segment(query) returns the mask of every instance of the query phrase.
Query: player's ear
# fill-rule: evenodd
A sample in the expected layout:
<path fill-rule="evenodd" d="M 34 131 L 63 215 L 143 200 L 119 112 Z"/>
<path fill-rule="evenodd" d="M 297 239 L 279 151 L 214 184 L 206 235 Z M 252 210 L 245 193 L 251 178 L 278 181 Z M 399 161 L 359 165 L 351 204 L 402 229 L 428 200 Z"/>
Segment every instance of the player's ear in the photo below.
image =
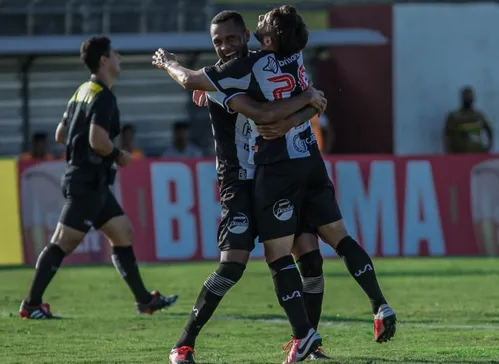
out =
<path fill-rule="evenodd" d="M 246 29 L 244 34 L 244 38 L 246 43 L 249 42 L 250 38 L 250 31 L 247 29 Z"/>
<path fill-rule="evenodd" d="M 265 36 L 263 39 L 263 44 L 267 47 L 271 47 L 273 43 L 272 38 L 268 36 Z"/>

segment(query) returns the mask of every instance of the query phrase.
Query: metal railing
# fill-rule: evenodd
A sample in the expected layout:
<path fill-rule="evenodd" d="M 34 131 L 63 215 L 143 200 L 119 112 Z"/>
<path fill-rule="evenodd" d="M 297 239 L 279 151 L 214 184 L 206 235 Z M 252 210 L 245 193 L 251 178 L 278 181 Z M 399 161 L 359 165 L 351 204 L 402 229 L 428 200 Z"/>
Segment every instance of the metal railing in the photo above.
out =
<path fill-rule="evenodd" d="M 10 1 L 0 0 L 0 36 L 64 35 L 107 33 L 143 33 L 197 31 L 206 29 L 211 15 L 210 0 L 170 0 L 166 1 L 148 0 L 128 0 L 124 1 L 108 0 L 97 1 L 93 0 L 19 0 L 14 2 Z"/>

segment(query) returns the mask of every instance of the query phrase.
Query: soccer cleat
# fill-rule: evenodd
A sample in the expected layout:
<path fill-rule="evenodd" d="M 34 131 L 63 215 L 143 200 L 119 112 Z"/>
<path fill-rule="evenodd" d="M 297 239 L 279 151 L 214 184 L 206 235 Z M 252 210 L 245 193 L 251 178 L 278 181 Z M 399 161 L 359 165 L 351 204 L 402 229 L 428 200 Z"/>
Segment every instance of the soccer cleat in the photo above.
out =
<path fill-rule="evenodd" d="M 285 364 L 304 361 L 310 354 L 316 350 L 321 346 L 322 342 L 322 338 L 314 329 L 310 329 L 307 335 L 303 339 L 294 338 L 289 342 L 283 346 L 283 351 L 287 352 L 286 358 L 283 364 Z"/>
<path fill-rule="evenodd" d="M 179 296 L 175 295 L 168 296 L 164 296 L 158 291 L 151 292 L 152 298 L 149 303 L 141 303 L 137 302 L 136 304 L 138 313 L 147 314 L 152 314 L 156 311 L 171 307 L 177 300 Z"/>
<path fill-rule="evenodd" d="M 376 342 L 381 343 L 389 341 L 395 334 L 396 330 L 396 316 L 395 314 L 388 304 L 384 304 L 379 307 L 378 312 L 374 317 L 374 337 Z"/>
<path fill-rule="evenodd" d="M 183 346 L 179 348 L 175 348 L 170 352 L 169 359 L 170 364 L 197 364 L 194 360 L 194 349 L 188 346 Z"/>
<path fill-rule="evenodd" d="M 53 316 L 50 310 L 50 305 L 46 303 L 43 303 L 39 305 L 32 306 L 28 305 L 26 301 L 22 301 L 19 311 L 20 317 L 24 319 L 53 319 L 58 317 Z"/>
<path fill-rule="evenodd" d="M 309 355 L 308 359 L 311 360 L 332 360 L 332 358 L 328 357 L 324 352 L 322 348 L 319 347 L 313 352 Z"/>

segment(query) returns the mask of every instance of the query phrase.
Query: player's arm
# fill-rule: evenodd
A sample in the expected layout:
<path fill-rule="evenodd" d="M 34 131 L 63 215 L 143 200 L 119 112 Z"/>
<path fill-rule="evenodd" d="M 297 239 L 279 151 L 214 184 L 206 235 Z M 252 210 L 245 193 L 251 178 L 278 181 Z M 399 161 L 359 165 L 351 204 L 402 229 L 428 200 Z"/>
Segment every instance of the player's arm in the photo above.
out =
<path fill-rule="evenodd" d="M 328 103 L 321 92 L 312 87 L 309 87 L 306 91 L 296 96 L 290 98 L 269 102 L 260 102 L 256 101 L 245 94 L 237 94 L 227 101 L 228 106 L 233 110 L 244 115 L 253 120 L 257 124 L 269 124 L 286 119 L 286 118 L 310 104 L 313 104 L 322 109 Z"/>
<path fill-rule="evenodd" d="M 168 52 L 160 48 L 154 53 L 152 64 L 161 69 L 167 71 L 172 78 L 180 85 L 187 90 L 216 91 L 218 90 L 216 88 L 205 74 L 203 70 L 192 70 L 182 66 L 177 60 L 177 58 L 175 54 Z"/>
<path fill-rule="evenodd" d="M 65 144 L 66 137 L 67 131 L 67 123 L 68 115 L 67 111 L 65 112 L 64 112 L 63 116 L 60 122 L 57 127 L 55 134 L 55 138 L 56 142 L 61 144 Z"/>
<path fill-rule="evenodd" d="M 312 106 L 306 106 L 306 107 L 294 113 L 287 118 L 281 121 L 274 123 L 266 125 L 257 125 L 256 128 L 257 132 L 265 139 L 275 139 L 283 136 L 290 130 L 295 127 L 299 126 L 304 123 L 308 121 L 315 115 L 320 111 Z"/>
<path fill-rule="evenodd" d="M 102 92 L 97 95 L 92 107 L 92 111 L 89 135 L 89 143 L 92 149 L 98 154 L 102 156 L 112 156 L 117 159 L 122 154 L 119 149 L 115 148 L 109 136 L 109 132 L 112 119 L 112 115 L 114 106 L 113 104 L 114 100 L 103 92 Z"/>
<path fill-rule="evenodd" d="M 166 70 L 175 81 L 185 89 L 188 90 L 216 91 L 217 90 L 207 77 L 202 69 L 197 71 L 185 68 L 175 61 L 165 63 L 162 69 Z"/>
<path fill-rule="evenodd" d="M 481 115 L 482 119 L 483 127 L 487 135 L 487 143 L 484 147 L 484 148 L 486 152 L 490 152 L 492 148 L 493 144 L 493 133 L 490 122 L 488 121 L 484 115 Z"/>

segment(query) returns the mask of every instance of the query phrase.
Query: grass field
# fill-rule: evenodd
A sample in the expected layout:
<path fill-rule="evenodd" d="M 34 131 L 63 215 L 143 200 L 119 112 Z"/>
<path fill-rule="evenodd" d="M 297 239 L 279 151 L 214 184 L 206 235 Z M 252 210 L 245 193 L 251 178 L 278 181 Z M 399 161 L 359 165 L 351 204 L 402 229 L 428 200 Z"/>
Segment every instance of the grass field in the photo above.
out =
<path fill-rule="evenodd" d="M 326 351 L 340 363 L 456 363 L 499 362 L 499 259 L 458 259 L 387 259 L 375 261 L 381 284 L 391 304 L 398 312 L 399 324 L 397 335 L 389 344 L 378 345 L 372 341 L 370 308 L 367 300 L 347 273 L 341 261 L 333 260 L 325 262 L 326 290 L 321 330 Z M 150 289 L 159 289 L 165 293 L 175 292 L 180 295 L 177 305 L 169 311 L 149 316 L 139 316 L 135 314 L 132 298 L 124 283 L 112 267 L 67 267 L 59 272 L 45 297 L 55 314 L 63 315 L 66 319 L 53 321 L 24 321 L 17 318 L 18 304 L 25 294 L 32 275 L 32 269 L 0 269 L 0 363 L 51 363 L 168 363 L 168 353 L 181 331 L 200 287 L 206 277 L 216 267 L 215 263 L 146 266 L 142 268 L 144 278 Z M 284 358 L 280 346 L 289 339 L 290 330 L 276 301 L 268 271 L 264 263 L 252 261 L 241 281 L 225 298 L 212 321 L 205 327 L 198 341 L 196 357 L 199 363 L 281 363 Z"/>

